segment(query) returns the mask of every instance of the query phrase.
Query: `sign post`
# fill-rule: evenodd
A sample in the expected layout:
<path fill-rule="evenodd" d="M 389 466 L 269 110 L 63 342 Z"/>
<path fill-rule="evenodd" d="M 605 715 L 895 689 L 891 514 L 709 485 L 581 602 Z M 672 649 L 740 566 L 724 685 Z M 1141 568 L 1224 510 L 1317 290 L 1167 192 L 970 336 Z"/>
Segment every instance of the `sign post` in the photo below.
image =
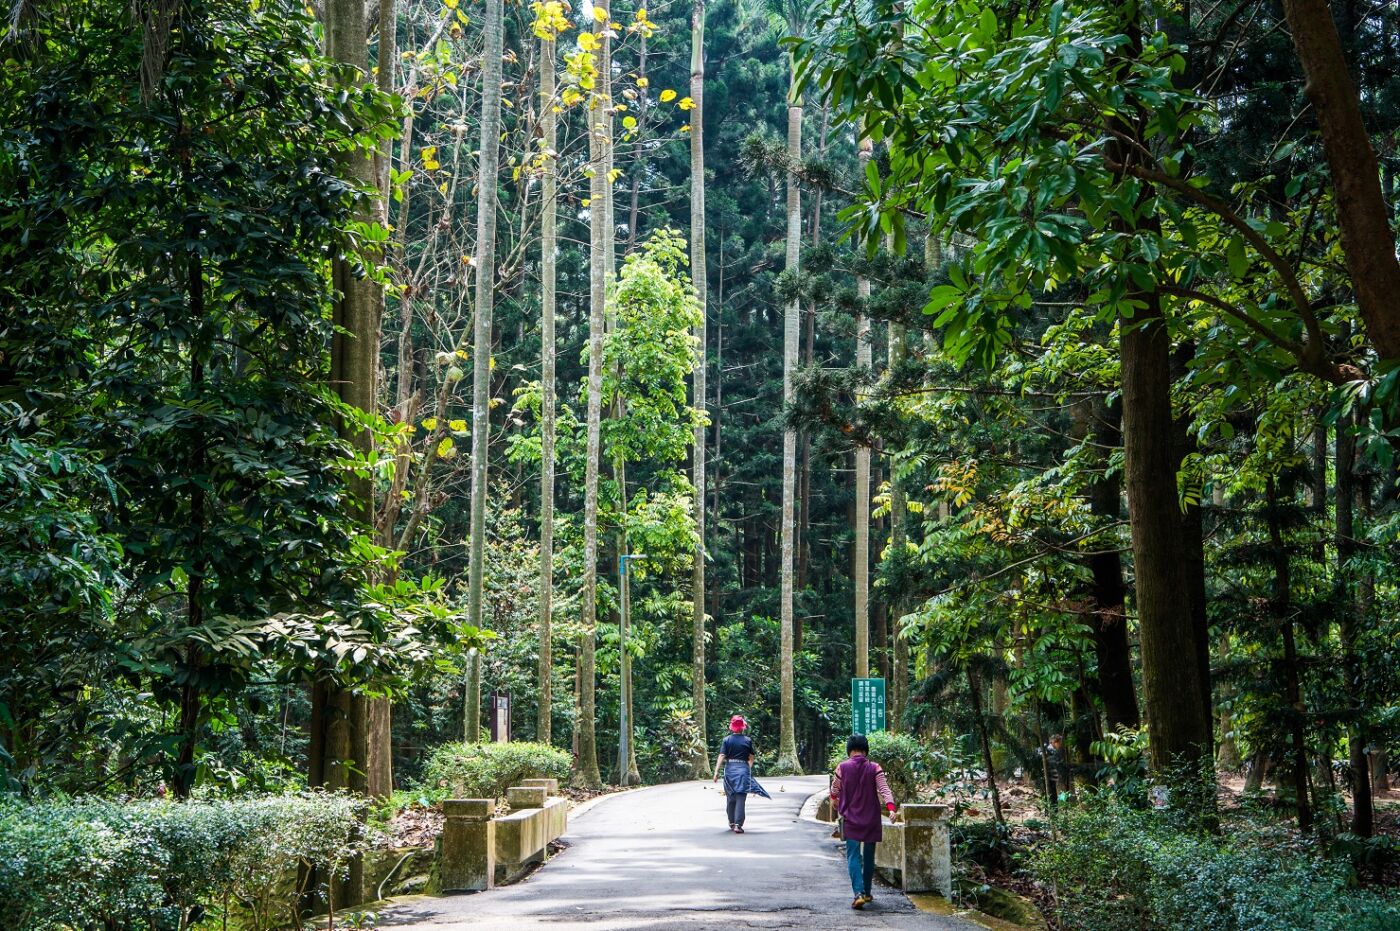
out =
<path fill-rule="evenodd" d="M 507 743 L 511 741 L 511 698 L 509 693 L 493 691 L 490 695 L 490 703 L 491 713 L 489 721 L 489 725 L 492 742 Z"/>
<path fill-rule="evenodd" d="M 886 693 L 885 680 L 881 678 L 852 678 L 851 686 L 852 734 L 866 734 L 886 730 Z"/>

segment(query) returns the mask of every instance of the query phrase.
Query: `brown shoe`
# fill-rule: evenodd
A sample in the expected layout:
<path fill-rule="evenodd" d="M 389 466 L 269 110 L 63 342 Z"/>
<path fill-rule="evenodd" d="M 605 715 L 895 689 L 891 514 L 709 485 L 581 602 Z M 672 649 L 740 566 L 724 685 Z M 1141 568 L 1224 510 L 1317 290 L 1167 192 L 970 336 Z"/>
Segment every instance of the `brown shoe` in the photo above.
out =
<path fill-rule="evenodd" d="M 867 901 L 864 896 L 857 896 L 852 900 L 851 908 L 855 910 L 859 910 L 863 908 Z"/>
<path fill-rule="evenodd" d="M 859 897 L 862 901 L 862 905 L 867 905 L 873 903 L 873 896 L 867 893 L 863 894 Z"/>

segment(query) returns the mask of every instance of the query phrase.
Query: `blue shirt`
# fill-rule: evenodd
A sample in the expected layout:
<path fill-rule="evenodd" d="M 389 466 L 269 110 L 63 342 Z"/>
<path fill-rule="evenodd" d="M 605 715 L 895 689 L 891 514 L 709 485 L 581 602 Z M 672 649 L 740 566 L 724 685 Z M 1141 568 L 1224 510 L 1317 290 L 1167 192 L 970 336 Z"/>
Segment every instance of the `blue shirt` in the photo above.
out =
<path fill-rule="evenodd" d="M 755 749 L 752 741 L 748 736 L 735 733 L 725 737 L 721 747 L 721 754 L 731 761 L 750 761 L 755 755 Z"/>

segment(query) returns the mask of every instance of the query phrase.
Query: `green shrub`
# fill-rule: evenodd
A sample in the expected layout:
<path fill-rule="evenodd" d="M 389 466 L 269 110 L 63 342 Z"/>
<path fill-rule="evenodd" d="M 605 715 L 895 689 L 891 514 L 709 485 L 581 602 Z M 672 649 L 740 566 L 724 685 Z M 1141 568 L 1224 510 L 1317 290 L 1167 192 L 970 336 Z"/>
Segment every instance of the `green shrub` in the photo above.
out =
<path fill-rule="evenodd" d="M 26 931 L 161 931 L 183 927 L 181 919 L 198 906 L 211 914 L 227 903 L 235 908 L 242 927 L 254 931 L 280 925 L 293 918 L 296 904 L 292 880 L 301 865 L 332 872 L 366 844 L 358 817 L 363 803 L 346 795 L 307 793 L 292 796 L 183 802 L 82 800 L 39 804 L 0 802 L 0 913 Z"/>
<path fill-rule="evenodd" d="M 1080 931 L 1115 931 L 1192 928 L 1201 931 L 1324 931 L 1345 926 L 1350 931 L 1372 931 L 1400 927 L 1400 906 L 1377 895 L 1347 888 L 1352 874 L 1347 864 L 1267 845 L 1253 832 L 1227 831 L 1223 838 L 1185 830 L 1165 813 L 1132 809 L 1108 801 L 1064 814 L 1059 841 L 1045 841 L 1031 856 L 1031 868 L 1038 880 L 1057 889 L 1060 925 Z"/>
<path fill-rule="evenodd" d="M 915 801 L 920 797 L 920 789 L 937 776 L 937 755 L 913 736 L 877 731 L 866 735 L 869 745 L 869 758 L 882 766 L 896 801 L 900 803 Z M 847 758 L 845 737 L 833 742 L 827 764 L 832 771 Z"/>
<path fill-rule="evenodd" d="M 523 742 L 503 743 L 469 743 L 455 742 L 436 747 L 425 766 L 422 784 L 425 789 L 437 797 L 474 798 L 502 798 L 508 788 L 528 778 L 556 778 L 563 784 L 569 777 L 571 758 L 569 754 L 544 744 Z"/>

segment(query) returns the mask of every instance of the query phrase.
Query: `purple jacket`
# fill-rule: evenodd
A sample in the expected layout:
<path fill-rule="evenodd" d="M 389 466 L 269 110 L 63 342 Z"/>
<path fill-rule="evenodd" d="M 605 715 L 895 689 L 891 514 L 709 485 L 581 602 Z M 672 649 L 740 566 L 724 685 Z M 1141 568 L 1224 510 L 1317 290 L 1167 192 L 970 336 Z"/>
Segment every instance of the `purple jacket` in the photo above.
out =
<path fill-rule="evenodd" d="M 843 821 L 843 839 L 866 842 L 879 842 L 882 838 L 881 807 L 894 805 L 893 798 L 883 772 L 877 764 L 860 754 L 843 762 L 838 766 L 831 790 L 838 812 Z"/>

